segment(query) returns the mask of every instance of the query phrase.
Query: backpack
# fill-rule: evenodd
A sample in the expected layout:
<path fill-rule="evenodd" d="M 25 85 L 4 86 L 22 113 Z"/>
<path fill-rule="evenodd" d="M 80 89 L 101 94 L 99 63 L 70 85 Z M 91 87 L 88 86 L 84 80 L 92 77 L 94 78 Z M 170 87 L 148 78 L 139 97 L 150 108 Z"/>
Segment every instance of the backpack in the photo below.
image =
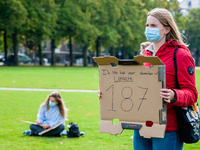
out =
<path fill-rule="evenodd" d="M 67 138 L 76 137 L 80 137 L 80 134 L 79 127 L 76 123 L 70 122 L 68 126 L 67 126 L 69 129 L 70 130 L 66 132 L 68 132 L 67 136 L 69 137 Z"/>

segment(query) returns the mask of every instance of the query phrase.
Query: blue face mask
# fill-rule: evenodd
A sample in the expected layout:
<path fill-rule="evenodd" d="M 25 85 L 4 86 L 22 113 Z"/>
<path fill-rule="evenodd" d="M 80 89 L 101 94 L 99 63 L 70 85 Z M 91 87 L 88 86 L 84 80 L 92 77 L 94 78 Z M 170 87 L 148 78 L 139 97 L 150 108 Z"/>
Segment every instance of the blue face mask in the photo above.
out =
<path fill-rule="evenodd" d="M 49 106 L 52 107 L 56 106 L 55 102 L 51 102 L 49 99 Z"/>
<path fill-rule="evenodd" d="M 159 35 L 160 29 L 158 28 L 154 28 L 146 27 L 145 34 L 148 41 L 153 42 L 157 42 L 163 37 Z"/>

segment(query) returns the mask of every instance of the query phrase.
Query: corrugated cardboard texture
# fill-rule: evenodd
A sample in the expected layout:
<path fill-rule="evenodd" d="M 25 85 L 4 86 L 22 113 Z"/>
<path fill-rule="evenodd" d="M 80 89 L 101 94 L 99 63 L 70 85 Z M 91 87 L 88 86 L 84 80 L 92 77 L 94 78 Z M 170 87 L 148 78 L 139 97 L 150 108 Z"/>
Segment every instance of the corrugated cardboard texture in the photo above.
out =
<path fill-rule="evenodd" d="M 121 124 L 122 122 L 129 123 L 138 124 L 142 125 L 140 131 L 140 135 L 147 138 L 154 137 L 158 137 L 162 138 L 164 135 L 166 124 L 166 111 L 163 104 L 163 101 L 159 94 L 160 89 L 164 86 L 165 80 L 160 81 L 159 74 L 165 74 L 165 69 L 161 70 L 160 67 L 164 66 L 158 57 L 150 57 L 138 56 L 134 58 L 138 65 L 118 65 L 118 59 L 109 56 L 107 57 L 98 57 L 93 59 L 99 64 L 99 82 L 100 90 L 102 93 L 102 97 L 100 101 L 101 120 L 99 132 L 109 133 L 114 135 L 119 134 L 123 131 Z M 153 65 L 149 68 L 143 67 L 143 62 L 149 62 Z M 153 121 L 153 127 L 146 127 L 146 121 Z M 112 120 L 116 118 L 120 120 L 119 124 L 117 125 L 112 124 Z M 109 63 L 114 63 L 118 66 L 112 67 Z M 161 126 L 160 123 L 164 123 Z M 165 75 L 162 77 L 165 78 Z"/>

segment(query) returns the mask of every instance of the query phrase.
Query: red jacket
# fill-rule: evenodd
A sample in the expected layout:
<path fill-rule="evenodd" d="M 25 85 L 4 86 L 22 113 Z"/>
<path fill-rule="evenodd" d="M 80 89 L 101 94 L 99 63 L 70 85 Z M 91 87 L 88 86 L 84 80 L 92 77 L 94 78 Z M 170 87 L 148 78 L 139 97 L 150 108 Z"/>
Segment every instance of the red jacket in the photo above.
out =
<path fill-rule="evenodd" d="M 185 107 L 189 106 L 193 104 L 197 101 L 198 95 L 198 94 L 195 83 L 195 75 L 194 71 L 195 71 L 194 61 L 191 55 L 189 50 L 183 45 L 176 42 L 172 40 L 168 40 L 164 45 L 162 45 L 155 55 L 159 57 L 161 61 L 165 64 L 166 68 L 166 88 L 174 90 L 176 94 L 176 101 L 173 103 L 167 103 L 167 124 L 166 131 L 177 131 L 178 129 L 177 125 L 176 116 L 175 106 L 181 107 Z M 181 47 L 177 50 L 176 56 L 177 62 L 177 76 L 180 88 L 181 89 L 174 89 L 176 88 L 175 79 L 175 71 L 174 64 L 173 60 L 174 52 L 177 47 Z"/>

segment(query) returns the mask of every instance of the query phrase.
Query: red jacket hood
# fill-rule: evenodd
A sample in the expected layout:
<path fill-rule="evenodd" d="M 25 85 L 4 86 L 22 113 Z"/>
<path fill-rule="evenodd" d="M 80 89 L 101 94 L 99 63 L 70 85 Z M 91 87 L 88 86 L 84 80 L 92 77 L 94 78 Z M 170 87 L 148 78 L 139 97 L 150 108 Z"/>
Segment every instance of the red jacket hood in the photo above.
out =
<path fill-rule="evenodd" d="M 172 40 L 171 38 L 170 40 L 168 40 L 165 44 L 160 47 L 159 51 L 161 51 L 165 50 L 166 47 L 169 46 L 176 48 L 179 48 L 177 47 L 182 48 L 186 51 L 189 52 L 190 52 L 188 48 L 182 44 L 178 43 L 177 42 Z"/>

